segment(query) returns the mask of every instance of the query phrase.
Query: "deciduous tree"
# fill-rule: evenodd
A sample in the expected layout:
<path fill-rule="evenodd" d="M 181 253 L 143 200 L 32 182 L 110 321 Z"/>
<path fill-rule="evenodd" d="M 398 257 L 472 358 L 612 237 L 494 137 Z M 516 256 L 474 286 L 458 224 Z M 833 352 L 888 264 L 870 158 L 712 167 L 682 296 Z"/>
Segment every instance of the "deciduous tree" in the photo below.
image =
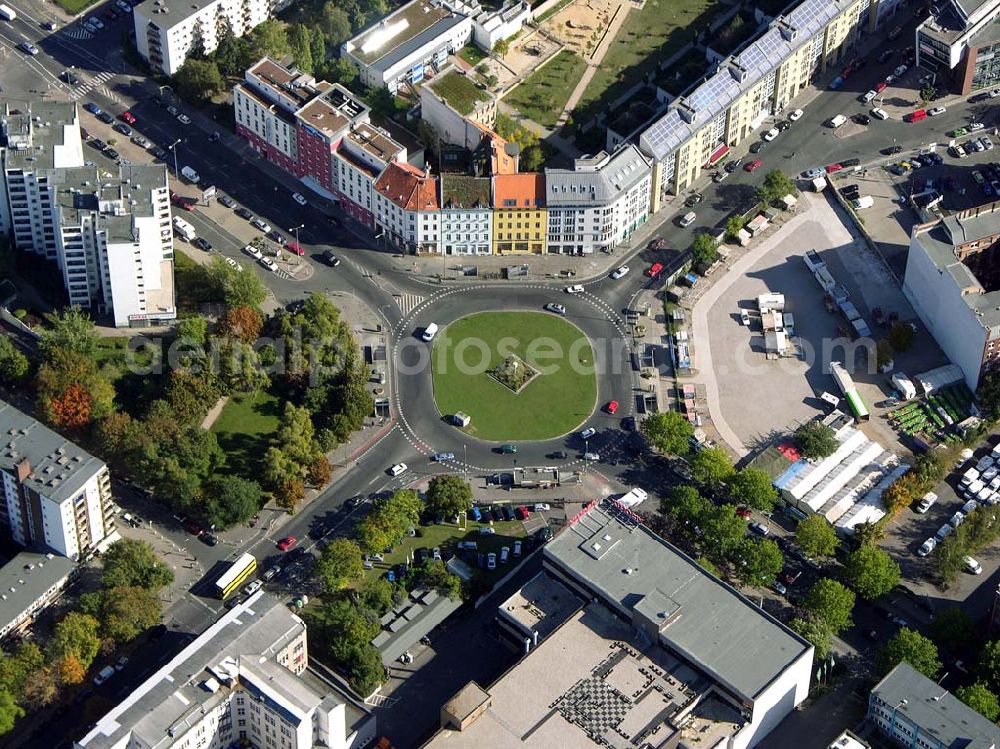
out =
<path fill-rule="evenodd" d="M 718 243 L 707 233 L 702 232 L 695 235 L 692 244 L 692 262 L 695 267 L 704 266 L 704 267 L 711 266 L 718 258 Z"/>
<path fill-rule="evenodd" d="M 959 651 L 971 641 L 974 631 L 974 622 L 968 614 L 957 606 L 952 606 L 938 613 L 931 626 L 932 636 L 940 646 L 954 653 Z"/>
<path fill-rule="evenodd" d="M 695 453 L 690 462 L 693 479 L 701 484 L 714 485 L 730 479 L 734 471 L 732 460 L 728 453 L 721 447 L 705 447 Z"/>
<path fill-rule="evenodd" d="M 47 706 L 53 703 L 58 695 L 58 672 L 52 667 L 46 666 L 32 673 L 25 684 L 23 700 L 25 704 L 36 710 Z"/>
<path fill-rule="evenodd" d="M 933 642 L 914 630 L 904 627 L 897 631 L 877 654 L 876 665 L 881 674 L 887 673 L 900 663 L 905 661 L 916 670 L 934 681 L 941 667 L 937 649 Z"/>
<path fill-rule="evenodd" d="M 43 331 L 39 346 L 44 357 L 48 360 L 57 349 L 73 352 L 92 359 L 96 353 L 100 338 L 93 322 L 79 307 L 72 307 L 45 316 L 49 327 Z"/>
<path fill-rule="evenodd" d="M 10 339 L 4 335 L 0 335 L 0 382 L 7 385 L 19 385 L 27 375 L 30 368 L 30 364 L 26 356 L 14 346 Z"/>
<path fill-rule="evenodd" d="M 56 665 L 58 669 L 58 676 L 60 683 L 68 685 L 74 685 L 82 683 L 86 675 L 86 671 L 76 656 L 72 655 L 68 655 L 61 659 Z"/>
<path fill-rule="evenodd" d="M 225 81 L 215 61 L 188 57 L 175 75 L 174 80 L 177 93 L 183 98 L 193 102 L 200 103 L 208 100 L 225 89 Z"/>
<path fill-rule="evenodd" d="M 900 321 L 896 321 L 890 329 L 887 338 L 894 351 L 901 353 L 907 351 L 911 348 L 915 334 L 913 329 L 909 323 Z"/>
<path fill-rule="evenodd" d="M 838 582 L 829 578 L 822 578 L 815 583 L 806 596 L 803 606 L 816 617 L 826 622 L 835 634 L 851 626 L 852 622 L 851 616 L 855 602 L 855 593 Z"/>
<path fill-rule="evenodd" d="M 204 486 L 206 520 L 218 527 L 223 528 L 245 522 L 254 516 L 260 509 L 262 492 L 259 484 L 255 481 L 236 476 L 220 476 L 211 477 Z"/>
<path fill-rule="evenodd" d="M 352 582 L 360 578 L 363 574 L 362 551 L 356 542 L 346 539 L 336 539 L 325 547 L 316 565 L 316 573 L 324 587 L 325 592 L 329 595 L 335 594 Z"/>
<path fill-rule="evenodd" d="M 238 339 L 246 343 L 251 343 L 259 337 L 263 324 L 263 317 L 257 309 L 244 305 L 228 308 L 220 323 L 220 332 Z"/>
<path fill-rule="evenodd" d="M 103 594 L 101 623 L 104 636 L 118 643 L 123 643 L 133 639 L 142 632 L 156 625 L 161 620 L 162 604 L 155 590 L 141 587 L 120 586 L 105 590 Z"/>
<path fill-rule="evenodd" d="M 792 630 L 811 643 L 814 647 L 814 661 L 821 661 L 827 657 L 831 648 L 832 632 L 829 626 L 822 620 L 811 618 L 796 617 L 790 621 L 789 626 Z"/>
<path fill-rule="evenodd" d="M 331 467 L 329 462 L 324 454 L 318 453 L 310 463 L 306 467 L 306 476 L 309 484 L 316 488 L 321 488 L 327 484 L 331 478 Z"/>
<path fill-rule="evenodd" d="M 107 589 L 118 587 L 140 587 L 155 591 L 173 582 L 174 574 L 170 567 L 157 557 L 152 547 L 147 541 L 125 538 L 114 542 L 102 556 L 102 585 Z"/>
<path fill-rule="evenodd" d="M 301 478 L 288 479 L 282 484 L 277 493 L 276 498 L 278 505 L 291 513 L 295 512 L 299 504 L 304 500 L 305 492 L 304 483 Z"/>
<path fill-rule="evenodd" d="M 372 576 L 365 579 L 358 588 L 358 602 L 362 609 L 371 612 L 377 617 L 381 617 L 391 609 L 397 597 L 396 587 L 383 577 L 376 577 Z"/>
<path fill-rule="evenodd" d="M 845 581 L 865 600 L 873 600 L 888 592 L 899 582 L 900 568 L 885 551 L 871 545 L 863 545 L 847 557 L 844 573 Z"/>
<path fill-rule="evenodd" d="M 833 431 L 830 427 L 816 420 L 803 423 L 795 432 L 795 442 L 803 457 L 814 460 L 827 457 L 835 452 L 839 444 Z"/>
<path fill-rule="evenodd" d="M 440 475 L 431 479 L 427 491 L 427 507 L 430 512 L 448 517 L 463 513 L 472 508 L 472 491 L 469 482 L 460 476 L 448 475 Z"/>
<path fill-rule="evenodd" d="M 955 696 L 964 703 L 981 714 L 994 724 L 1000 714 L 1000 701 L 995 693 L 989 690 L 987 686 L 981 682 L 975 682 L 974 684 L 960 687 L 955 691 Z"/>
<path fill-rule="evenodd" d="M 734 499 L 746 504 L 755 509 L 765 512 L 771 512 L 779 496 L 773 486 L 771 477 L 764 471 L 754 468 L 744 468 L 731 476 L 727 482 L 729 490 Z"/>
<path fill-rule="evenodd" d="M 671 410 L 652 414 L 642 421 L 640 429 L 652 446 L 660 452 L 678 455 L 686 455 L 690 448 L 689 440 L 693 435 L 693 428 L 689 421 L 683 415 L 676 411 Z"/>
<path fill-rule="evenodd" d="M 783 557 L 777 544 L 769 539 L 758 540 L 747 538 L 742 543 L 739 550 L 736 554 L 736 562 L 734 566 L 734 573 L 744 584 L 758 586 L 770 585 L 774 582 L 784 563 Z"/>
<path fill-rule="evenodd" d="M 796 542 L 807 556 L 811 558 L 819 558 L 831 556 L 835 551 L 839 543 L 835 530 L 823 515 L 816 514 L 810 516 L 799 522 L 796 531 Z"/>
<path fill-rule="evenodd" d="M 24 710 L 16 703 L 13 697 L 6 689 L 0 688 L 0 736 L 12 730 L 17 719 L 21 717 L 25 714 Z"/>
<path fill-rule="evenodd" d="M 51 660 L 56 661 L 70 655 L 75 656 L 85 668 L 89 668 L 97 654 L 100 646 L 100 639 L 98 635 L 99 625 L 98 621 L 92 616 L 75 612 L 69 612 L 66 617 L 55 626 L 53 634 L 48 643 L 49 656 Z"/>

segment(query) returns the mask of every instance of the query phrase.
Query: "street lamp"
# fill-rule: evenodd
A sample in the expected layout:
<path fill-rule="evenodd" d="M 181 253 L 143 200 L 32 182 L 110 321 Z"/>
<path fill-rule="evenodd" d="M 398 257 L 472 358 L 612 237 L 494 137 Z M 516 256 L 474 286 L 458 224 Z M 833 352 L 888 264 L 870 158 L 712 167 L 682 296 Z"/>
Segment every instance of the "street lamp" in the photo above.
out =
<path fill-rule="evenodd" d="M 176 139 L 167 149 L 172 151 L 174 156 L 175 174 L 175 178 L 179 179 L 179 173 L 176 146 L 181 143 L 183 139 Z"/>
<path fill-rule="evenodd" d="M 894 735 L 896 721 L 896 717 L 898 709 L 908 704 L 908 702 L 905 698 L 901 699 L 893 709 L 891 719 L 889 733 L 890 737 Z"/>
<path fill-rule="evenodd" d="M 299 231 L 305 227 L 304 223 L 299 225 L 291 228 L 289 231 L 294 233 L 296 246 L 301 249 L 301 246 L 299 242 Z"/>

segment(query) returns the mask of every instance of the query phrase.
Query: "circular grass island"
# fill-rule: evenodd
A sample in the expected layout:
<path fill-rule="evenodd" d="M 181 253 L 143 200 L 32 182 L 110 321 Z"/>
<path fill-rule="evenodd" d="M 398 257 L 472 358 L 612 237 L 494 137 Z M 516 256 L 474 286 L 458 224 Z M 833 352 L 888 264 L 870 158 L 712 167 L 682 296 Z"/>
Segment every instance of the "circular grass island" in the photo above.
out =
<path fill-rule="evenodd" d="M 596 405 L 596 378 L 592 345 L 580 329 L 554 314 L 533 312 L 485 312 L 467 316 L 452 323 L 437 337 L 432 352 L 433 388 L 437 407 L 443 415 L 449 416 L 460 411 L 471 416 L 471 424 L 463 431 L 480 439 L 494 441 L 543 440 L 557 437 L 573 430 L 589 417 Z"/>

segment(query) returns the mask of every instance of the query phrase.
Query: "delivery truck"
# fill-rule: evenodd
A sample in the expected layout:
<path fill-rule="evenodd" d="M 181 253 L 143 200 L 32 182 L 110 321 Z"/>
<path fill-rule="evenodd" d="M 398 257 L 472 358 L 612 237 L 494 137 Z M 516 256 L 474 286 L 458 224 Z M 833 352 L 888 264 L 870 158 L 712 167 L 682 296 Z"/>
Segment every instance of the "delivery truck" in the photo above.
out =
<path fill-rule="evenodd" d="M 16 19 L 17 15 L 15 11 L 8 6 L 4 4 L 0 4 L 0 19 L 8 21 L 12 21 Z"/>
<path fill-rule="evenodd" d="M 869 421 L 870 414 L 850 375 L 840 362 L 831 362 L 830 367 L 831 373 L 841 390 L 848 404 L 850 410 L 857 421 Z"/>

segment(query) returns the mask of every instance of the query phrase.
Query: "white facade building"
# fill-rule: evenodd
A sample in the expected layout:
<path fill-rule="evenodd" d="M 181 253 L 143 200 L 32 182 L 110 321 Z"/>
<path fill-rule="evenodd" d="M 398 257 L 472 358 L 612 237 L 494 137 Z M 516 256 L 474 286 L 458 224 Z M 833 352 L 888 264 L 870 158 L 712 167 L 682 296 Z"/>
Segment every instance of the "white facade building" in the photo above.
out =
<path fill-rule="evenodd" d="M 520 32 L 525 23 L 532 18 L 531 6 L 521 0 L 507 0 L 500 9 L 493 11 L 482 11 L 473 15 L 473 37 L 476 44 L 486 51 L 490 51 L 496 42 L 511 37 Z"/>
<path fill-rule="evenodd" d="M 22 630 L 33 622 L 36 615 L 57 599 L 76 572 L 77 564 L 70 559 L 52 554 L 26 550 L 17 554 L 8 562 L 0 568 L 0 588 L 3 592 L 3 605 L 0 609 L 0 641 Z"/>
<path fill-rule="evenodd" d="M 274 598 L 260 591 L 225 614 L 171 660 L 129 694 L 74 745 L 78 749 L 221 749 L 239 744 L 258 749 L 348 749 L 365 746 L 375 739 L 375 722 L 371 715 L 339 694 L 335 687 L 307 673 L 306 626 L 299 618 Z"/>
<path fill-rule="evenodd" d="M 472 38 L 473 21 L 467 14 L 455 9 L 456 5 L 426 0 L 413 0 L 377 23 L 343 45 L 340 55 L 358 69 L 361 82 L 370 87 L 387 87 L 392 94 L 409 83 L 415 84 L 422 81 L 426 67 L 441 69 L 449 56 L 464 47 Z"/>
<path fill-rule="evenodd" d="M 155 71 L 173 76 L 182 65 L 193 47 L 200 45 L 207 54 L 216 50 L 223 29 L 227 27 L 239 38 L 292 3 L 291 0 L 276 2 L 269 0 L 188 0 L 184 3 L 177 0 L 145 0 L 133 9 L 134 30 L 138 52 Z"/>
<path fill-rule="evenodd" d="M 438 178 L 407 163 L 393 162 L 387 166 L 374 185 L 375 224 L 376 236 L 408 252 L 417 253 L 439 253 L 441 237 L 438 186 Z"/>
<path fill-rule="evenodd" d="M 489 255 L 492 251 L 491 179 L 487 177 L 476 177 L 464 175 L 443 174 L 440 178 L 441 188 L 441 209 L 440 213 L 441 249 L 445 255 Z"/>
<path fill-rule="evenodd" d="M 3 504 L 0 508 L 0 526 L 8 530 L 14 541 L 23 546 L 44 546 L 63 556 L 76 560 L 116 538 L 109 471 L 104 463 L 9 404 L 0 401 L 0 472 L 3 484 Z"/>
<path fill-rule="evenodd" d="M 7 136 L 8 146 L 0 149 L 0 230 L 11 231 L 17 250 L 37 254 L 57 265 L 71 305 L 90 308 L 113 317 L 115 326 L 138 326 L 175 319 L 170 199 L 165 165 L 124 166 L 115 178 L 104 177 L 97 167 L 84 165 L 76 104 L 44 103 L 32 105 L 25 114 L 0 116 L 0 128 Z"/>
<path fill-rule="evenodd" d="M 633 145 L 626 145 L 611 155 L 602 152 L 592 157 L 577 159 L 573 169 L 546 169 L 545 176 L 546 203 L 548 211 L 548 252 L 581 255 L 591 254 L 596 251 L 609 251 L 626 239 L 647 220 L 650 204 L 651 180 L 651 162 Z"/>

